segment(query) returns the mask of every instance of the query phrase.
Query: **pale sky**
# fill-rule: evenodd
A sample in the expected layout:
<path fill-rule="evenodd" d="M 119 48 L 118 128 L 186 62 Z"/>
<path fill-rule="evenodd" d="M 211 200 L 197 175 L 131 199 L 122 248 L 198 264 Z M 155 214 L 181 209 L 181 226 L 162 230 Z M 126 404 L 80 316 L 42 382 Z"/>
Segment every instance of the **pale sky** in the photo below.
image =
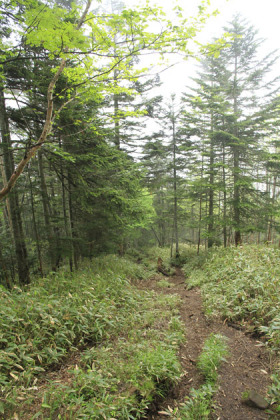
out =
<path fill-rule="evenodd" d="M 234 14 L 239 13 L 251 23 L 259 32 L 259 37 L 266 39 L 263 45 L 263 51 L 260 50 L 262 56 L 276 49 L 280 48 L 280 26 L 279 22 L 280 10 L 280 0 L 211 0 L 211 8 L 219 10 L 220 14 L 216 17 L 212 17 L 207 24 L 202 35 L 204 40 L 209 42 L 214 37 L 222 35 L 222 29 L 231 19 Z M 174 92 L 179 94 L 188 83 L 187 80 L 188 74 L 195 76 L 195 66 L 188 61 L 171 69 L 161 74 L 161 78 L 164 83 L 164 90 L 166 94 Z M 198 0 L 178 0 L 177 3 L 186 10 L 186 14 L 195 11 L 196 6 L 201 2 Z M 165 9 L 168 10 L 173 2 L 172 0 L 155 0 L 153 1 Z M 128 5 L 134 0 L 127 0 Z M 279 74 L 280 72 L 280 61 L 279 63 Z M 139 4 L 139 0 L 135 2 Z"/>

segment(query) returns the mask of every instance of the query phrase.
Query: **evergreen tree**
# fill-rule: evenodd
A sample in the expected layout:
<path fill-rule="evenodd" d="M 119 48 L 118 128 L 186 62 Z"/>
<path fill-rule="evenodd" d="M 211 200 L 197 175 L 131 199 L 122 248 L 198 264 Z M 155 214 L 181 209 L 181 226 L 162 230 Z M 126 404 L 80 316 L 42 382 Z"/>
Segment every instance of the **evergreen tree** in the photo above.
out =
<path fill-rule="evenodd" d="M 224 246 L 227 242 L 227 226 L 234 228 L 234 241 L 236 245 L 241 244 L 241 233 L 260 227 L 250 223 L 257 201 L 261 207 L 261 199 L 262 193 L 256 189 L 256 183 L 258 179 L 257 168 L 261 159 L 261 151 L 262 147 L 260 142 L 268 133 L 267 121 L 271 118 L 271 107 L 265 103 L 261 95 L 275 94 L 274 81 L 267 83 L 266 76 L 275 61 L 275 54 L 269 54 L 262 60 L 258 59 L 258 47 L 261 43 L 256 37 L 256 31 L 237 15 L 226 29 L 235 36 L 226 48 L 222 49 L 218 57 L 209 57 L 204 60 L 203 69 L 196 81 L 198 87 L 193 95 L 185 95 L 184 102 L 189 106 L 183 124 L 189 127 L 190 136 L 193 138 L 194 144 L 198 141 L 203 145 L 203 150 L 197 146 L 197 150 L 204 155 L 203 162 L 207 177 L 202 177 L 202 183 L 206 181 L 207 189 L 207 227 L 208 246 L 212 246 L 213 242 L 219 233 L 218 227 L 223 226 Z"/>

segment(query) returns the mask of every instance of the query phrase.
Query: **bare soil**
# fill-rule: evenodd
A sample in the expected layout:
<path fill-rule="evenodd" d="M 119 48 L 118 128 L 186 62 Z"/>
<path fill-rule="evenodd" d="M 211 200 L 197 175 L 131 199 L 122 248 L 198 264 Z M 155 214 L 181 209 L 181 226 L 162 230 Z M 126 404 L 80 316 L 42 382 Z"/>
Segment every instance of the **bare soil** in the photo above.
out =
<path fill-rule="evenodd" d="M 247 332 L 235 327 L 230 326 L 220 319 L 207 320 L 203 312 L 202 303 L 199 289 L 187 290 L 183 273 L 178 268 L 176 274 L 168 279 L 172 286 L 165 289 L 166 293 L 179 294 L 182 302 L 180 310 L 181 318 L 185 325 L 186 331 L 186 342 L 180 347 L 180 358 L 184 373 L 178 385 L 174 387 L 166 398 L 152 407 L 146 417 L 150 420 L 167 419 L 168 417 L 158 412 L 168 411 L 168 407 L 174 408 L 184 402 L 185 397 L 189 395 L 191 388 L 197 389 L 205 380 L 196 368 L 196 360 L 201 351 L 206 338 L 212 333 L 219 333 L 228 337 L 228 343 L 229 355 L 221 367 L 219 373 L 219 389 L 213 400 L 215 409 L 211 420 L 260 420 L 276 418 L 257 408 L 247 406 L 242 401 L 242 393 L 247 390 L 253 390 L 265 397 L 270 381 L 270 376 L 272 368 L 272 361 L 269 353 L 261 341 L 250 336 Z M 156 277 L 149 285 L 152 289 L 163 291 L 157 287 Z"/>

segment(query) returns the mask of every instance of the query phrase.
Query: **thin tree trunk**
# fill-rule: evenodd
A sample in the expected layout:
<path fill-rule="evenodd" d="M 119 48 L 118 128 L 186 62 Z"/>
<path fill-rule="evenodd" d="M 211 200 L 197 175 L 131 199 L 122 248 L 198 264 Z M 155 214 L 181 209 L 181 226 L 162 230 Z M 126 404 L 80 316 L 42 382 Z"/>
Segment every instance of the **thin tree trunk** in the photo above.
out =
<path fill-rule="evenodd" d="M 35 236 L 37 255 L 38 256 L 39 270 L 40 272 L 42 277 L 44 276 L 42 259 L 42 255 L 41 251 L 40 242 L 37 225 L 35 212 L 34 199 L 33 187 L 30 172 L 30 168 L 28 168 L 28 173 L 30 189 L 31 207 L 32 213 L 33 225 Z"/>
<path fill-rule="evenodd" d="M 200 251 L 201 235 L 201 227 L 202 211 L 202 196 L 200 193 L 199 210 L 199 222 L 198 235 L 197 250 L 197 254 L 198 256 Z"/>
<path fill-rule="evenodd" d="M 195 230 L 193 226 L 194 226 L 194 204 L 192 204 L 191 207 L 191 226 L 192 224 L 191 231 L 191 238 L 192 244 L 195 244 Z"/>
<path fill-rule="evenodd" d="M 51 224 L 51 214 L 48 191 L 45 178 L 45 174 L 43 162 L 43 156 L 41 148 L 38 152 L 38 169 L 39 173 L 40 189 L 42 201 L 44 220 L 45 227 L 48 243 L 48 253 L 51 267 L 52 271 L 56 271 L 56 256 L 54 235 L 53 230 Z"/>
<path fill-rule="evenodd" d="M 199 199 L 199 223 L 198 236 L 197 251 L 197 255 L 198 255 L 200 251 L 201 237 L 201 229 L 202 211 L 202 192 L 200 192 Z M 204 157 L 202 153 L 201 168 L 201 180 L 203 179 L 204 169 Z M 203 148 L 204 149 L 204 146 L 203 144 Z M 203 152 L 205 151 L 203 150 Z"/>
<path fill-rule="evenodd" d="M 233 179 L 234 185 L 233 198 L 233 202 L 234 216 L 233 216 L 235 227 L 235 234 L 234 238 L 235 242 L 235 246 L 241 245 L 242 241 L 240 227 L 240 204 L 241 206 L 240 197 L 240 188 L 239 184 L 240 174 L 240 164 L 239 149 L 239 145 L 237 144 L 233 146 L 233 158 L 234 162 L 233 171 Z M 237 68 L 238 64 L 237 53 L 235 56 L 234 81 L 234 114 L 235 122 L 234 131 L 234 135 L 237 140 L 238 137 L 238 131 L 237 120 L 238 116 L 237 93 Z"/>
<path fill-rule="evenodd" d="M 120 150 L 120 133 L 119 106 L 119 95 L 116 93 L 113 94 L 114 110 L 114 142 L 118 150 L 119 148 Z M 114 77 L 115 85 L 117 85 L 117 73 L 115 69 L 114 73 Z"/>
<path fill-rule="evenodd" d="M 225 163 L 226 162 L 225 153 L 225 145 L 223 144 L 223 188 L 224 188 L 223 195 L 223 239 L 224 248 L 228 247 L 227 246 L 227 228 L 226 224 L 227 212 L 227 202 L 226 183 Z"/>
<path fill-rule="evenodd" d="M 64 222 L 65 234 L 70 244 L 69 249 L 70 247 L 69 264 L 70 272 L 74 271 L 73 270 L 73 256 L 74 252 L 73 247 L 73 241 L 70 222 L 71 224 L 69 213 L 70 215 L 69 206 L 69 200 L 67 200 L 67 192 L 65 182 L 65 178 L 63 166 L 61 161 L 60 169 L 61 173 L 62 196 L 62 200 L 63 214 Z M 62 142 L 60 137 L 59 142 L 60 147 L 62 147 Z"/>
<path fill-rule="evenodd" d="M 6 197 L 6 206 L 7 218 L 10 229 L 11 231 L 12 229 L 12 223 L 10 205 L 9 199 L 10 198 Z M 7 180 L 5 170 L 4 161 L 2 156 L 0 156 L 1 176 L 2 175 L 3 184 L 6 188 L 7 182 Z"/>
<path fill-rule="evenodd" d="M 69 171 L 68 172 L 68 192 L 69 212 L 69 220 L 71 229 L 70 229 L 73 246 L 73 250 L 74 266 L 76 271 L 78 268 L 78 259 L 77 246 L 75 243 L 75 236 L 76 238 L 75 231 L 74 221 L 73 212 L 72 196 L 71 191 L 71 175 Z"/>
<path fill-rule="evenodd" d="M 4 277 L 6 287 L 9 289 L 13 288 L 12 287 L 12 282 L 8 272 L 7 266 L 2 253 L 2 246 L 0 241 L 0 266 L 2 274 L 3 279 Z M 2 225 L 0 220 L 0 228 L 1 226 L 2 228 L 1 224 Z"/>
<path fill-rule="evenodd" d="M 153 232 L 156 239 L 158 243 L 158 246 L 161 247 L 162 247 L 162 245 L 160 239 L 155 230 L 153 227 L 151 227 L 152 231 Z"/>
<path fill-rule="evenodd" d="M 179 245 L 178 224 L 178 206 L 177 185 L 177 169 L 176 164 L 177 166 L 176 155 L 176 139 L 175 120 L 174 107 L 174 103 L 172 103 L 172 117 L 171 115 L 172 122 L 172 126 L 173 148 L 173 183 L 174 205 L 174 224 L 175 246 L 175 257 L 178 258 L 180 254 L 179 253 Z"/>
<path fill-rule="evenodd" d="M 73 270 L 73 243 L 72 238 L 71 229 L 69 229 L 69 218 L 67 212 L 67 208 L 66 191 L 63 172 L 62 173 L 62 200 L 63 212 L 64 222 L 65 234 L 67 238 L 68 241 L 70 241 L 70 249 L 69 262 L 69 266 L 71 273 Z"/>
<path fill-rule="evenodd" d="M 214 153 L 213 138 L 211 135 L 210 142 L 210 168 L 209 185 L 210 183 L 209 190 L 209 199 L 208 218 L 209 222 L 208 223 L 208 248 L 211 248 L 214 244 Z M 211 112 L 211 134 L 213 134 L 213 116 Z"/>
<path fill-rule="evenodd" d="M 239 153 L 237 149 L 235 149 L 234 152 L 234 205 L 234 217 L 235 233 L 234 238 L 235 242 L 235 246 L 241 245 L 242 241 L 240 227 L 240 188 L 238 183 L 239 181 Z"/>
<path fill-rule="evenodd" d="M 271 242 L 272 238 L 272 233 L 273 219 L 273 215 L 271 214 L 268 225 L 267 242 Z M 277 178 L 275 174 L 273 178 L 272 196 L 272 204 L 274 207 L 275 202 L 276 188 L 276 184 Z"/>

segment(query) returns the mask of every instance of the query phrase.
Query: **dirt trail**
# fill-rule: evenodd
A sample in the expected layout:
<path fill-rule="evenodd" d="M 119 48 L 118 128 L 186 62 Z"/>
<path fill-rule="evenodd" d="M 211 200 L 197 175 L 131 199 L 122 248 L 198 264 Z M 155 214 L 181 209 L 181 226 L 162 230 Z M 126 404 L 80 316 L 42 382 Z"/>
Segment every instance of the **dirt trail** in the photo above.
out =
<path fill-rule="evenodd" d="M 152 407 L 147 417 L 148 420 L 165 419 L 169 418 L 157 412 L 167 410 L 169 405 L 172 409 L 179 405 L 189 393 L 191 388 L 198 388 L 204 381 L 196 367 L 196 360 L 201 351 L 206 338 L 212 333 L 220 333 L 228 337 L 228 346 L 230 354 L 227 358 L 227 362 L 223 363 L 220 370 L 219 385 L 219 390 L 214 399 L 216 409 L 211 419 L 216 420 L 262 420 L 272 418 L 262 410 L 244 405 L 241 401 L 241 396 L 244 391 L 253 389 L 264 396 L 270 383 L 271 365 L 268 352 L 264 348 L 261 342 L 248 336 L 244 332 L 231 327 L 220 320 L 207 321 L 202 310 L 202 302 L 199 289 L 186 290 L 185 279 L 181 271 L 177 270 L 176 275 L 168 279 L 174 285 L 166 289 L 166 293 L 179 294 L 182 300 L 180 314 L 186 328 L 186 343 L 180 348 L 180 354 L 184 375 L 177 386 L 171 391 L 169 396 L 160 404 L 156 407 Z M 158 290 L 155 279 L 151 286 L 154 290 Z"/>

